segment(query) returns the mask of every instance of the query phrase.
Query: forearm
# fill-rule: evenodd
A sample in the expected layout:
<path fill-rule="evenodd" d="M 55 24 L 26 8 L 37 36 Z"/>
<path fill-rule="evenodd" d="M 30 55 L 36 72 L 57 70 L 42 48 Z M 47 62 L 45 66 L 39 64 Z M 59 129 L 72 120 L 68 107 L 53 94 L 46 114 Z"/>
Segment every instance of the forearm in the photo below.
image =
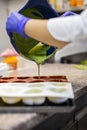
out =
<path fill-rule="evenodd" d="M 61 48 L 65 46 L 68 42 L 65 42 L 54 39 L 50 34 L 47 28 L 47 20 L 35 20 L 34 19 L 30 20 L 30 21 L 26 23 L 24 30 L 27 35 L 37 40 L 52 46 L 57 46 L 55 47 Z"/>

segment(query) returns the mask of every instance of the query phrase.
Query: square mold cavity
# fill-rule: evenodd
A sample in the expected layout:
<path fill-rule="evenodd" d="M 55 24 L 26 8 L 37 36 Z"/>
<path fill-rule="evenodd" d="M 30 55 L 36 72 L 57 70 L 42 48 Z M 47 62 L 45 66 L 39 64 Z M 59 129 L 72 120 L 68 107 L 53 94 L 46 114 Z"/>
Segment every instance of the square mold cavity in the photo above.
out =
<path fill-rule="evenodd" d="M 73 111 L 75 108 L 74 98 L 59 98 L 57 101 L 55 97 L 51 97 L 51 95 L 48 97 L 46 97 L 42 96 L 38 98 L 38 96 L 34 97 L 29 97 L 27 98 L 26 96 L 21 98 L 21 99 L 17 97 L 18 98 L 14 98 L 12 97 L 11 101 L 9 97 L 6 99 L 6 97 L 1 97 L 0 102 L 1 102 L 0 105 L 0 112 L 10 112 L 10 111 L 14 113 L 15 112 L 21 112 L 19 113 L 26 112 L 38 112 L 42 113 L 46 112 L 44 113 L 55 112 L 60 112 L 58 113 L 62 112 L 67 113 Z M 43 83 L 47 82 L 54 83 L 52 84 L 56 86 L 57 84 L 58 83 L 60 82 L 60 86 L 62 86 L 66 83 L 68 83 L 68 81 L 66 77 L 67 76 L 41 76 L 39 80 L 38 77 L 39 76 L 28 76 L 22 77 L 24 76 L 20 76 L 16 77 L 1 77 L 0 79 L 0 83 L 3 84 L 11 83 L 16 84 L 14 83 L 24 84 L 31 83 L 31 86 L 33 89 L 34 83 L 39 83 L 39 86 L 37 87 L 41 87 Z M 56 91 L 57 90 L 52 88 L 52 91 Z M 29 93 L 29 91 L 27 92 L 26 90 L 26 93 Z M 40 93 L 36 93 L 39 94 L 40 96 Z M 32 99 L 30 100 L 27 99 Z M 8 102 L 7 100 L 8 98 Z M 43 87 L 44 89 L 44 86 Z"/>

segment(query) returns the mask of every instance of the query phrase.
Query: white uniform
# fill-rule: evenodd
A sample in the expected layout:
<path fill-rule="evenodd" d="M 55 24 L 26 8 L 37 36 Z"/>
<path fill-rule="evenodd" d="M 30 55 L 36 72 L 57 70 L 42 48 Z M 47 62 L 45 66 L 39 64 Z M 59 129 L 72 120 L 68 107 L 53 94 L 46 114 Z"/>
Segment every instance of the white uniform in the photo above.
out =
<path fill-rule="evenodd" d="M 55 39 L 65 41 L 73 41 L 75 39 L 83 37 L 87 37 L 87 10 L 86 10 L 82 12 L 81 15 L 70 16 L 64 17 L 55 18 L 48 20 L 47 26 L 50 33 Z"/>
<path fill-rule="evenodd" d="M 87 52 L 87 10 L 83 11 L 80 15 L 73 16 L 75 15 L 71 16 L 54 18 L 48 20 L 47 27 L 50 34 L 57 40 L 66 41 L 72 43 L 70 44 L 69 44 L 59 51 L 57 52 L 56 59 L 59 57 L 61 57 L 74 54 L 76 53 Z"/>

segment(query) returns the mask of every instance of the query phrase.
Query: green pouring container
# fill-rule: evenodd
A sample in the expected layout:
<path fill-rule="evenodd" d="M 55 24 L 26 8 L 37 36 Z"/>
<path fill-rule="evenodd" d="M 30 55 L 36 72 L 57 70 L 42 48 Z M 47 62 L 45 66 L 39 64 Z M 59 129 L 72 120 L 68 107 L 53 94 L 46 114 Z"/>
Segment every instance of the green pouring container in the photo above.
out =
<path fill-rule="evenodd" d="M 30 60 L 32 60 L 39 64 L 40 63 L 44 62 L 45 60 L 49 58 L 55 53 L 56 49 L 55 47 L 46 45 L 45 44 L 38 41 L 30 37 L 29 38 L 25 38 L 19 34 L 13 33 L 12 34 L 10 37 L 11 44 L 12 44 L 17 52 L 22 56 Z M 48 0 L 29 0 L 24 6 L 21 10 L 17 11 L 21 14 L 22 14 L 27 17 L 37 19 L 47 19 L 55 17 L 58 17 L 58 13 L 53 9 L 47 1 Z"/>

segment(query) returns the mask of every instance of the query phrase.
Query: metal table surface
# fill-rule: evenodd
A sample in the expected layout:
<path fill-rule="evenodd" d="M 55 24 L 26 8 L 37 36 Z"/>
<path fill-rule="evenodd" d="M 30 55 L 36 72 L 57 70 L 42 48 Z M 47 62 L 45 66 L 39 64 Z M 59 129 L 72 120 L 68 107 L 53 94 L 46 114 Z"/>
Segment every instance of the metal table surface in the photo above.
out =
<path fill-rule="evenodd" d="M 42 76 L 46 75 L 44 76 L 51 75 L 49 76 L 54 75 L 66 75 L 69 82 L 73 83 L 72 84 L 75 96 L 75 100 L 76 99 L 82 95 L 83 95 L 83 93 L 87 92 L 87 70 L 80 70 L 75 68 L 74 65 L 75 64 L 60 64 L 54 63 L 50 64 L 46 63 L 46 64 L 41 65 L 41 74 Z M 0 114 L 0 130 L 17 130 L 21 129 L 25 130 L 29 129 L 28 130 L 32 128 L 38 124 L 42 122 L 46 119 L 47 119 L 52 116 L 53 118 L 53 115 L 56 116 L 58 115 L 54 113 L 49 113 L 51 114 L 43 113 L 45 114 L 35 113 L 19 114 L 20 113 L 16 114 L 13 114 L 9 113 L 7 114 Z M 5 76 L 37 76 L 37 65 L 35 63 L 31 62 L 27 63 L 28 65 L 22 68 L 18 69 L 14 71 L 10 71 L 7 73 L 3 75 Z"/>

